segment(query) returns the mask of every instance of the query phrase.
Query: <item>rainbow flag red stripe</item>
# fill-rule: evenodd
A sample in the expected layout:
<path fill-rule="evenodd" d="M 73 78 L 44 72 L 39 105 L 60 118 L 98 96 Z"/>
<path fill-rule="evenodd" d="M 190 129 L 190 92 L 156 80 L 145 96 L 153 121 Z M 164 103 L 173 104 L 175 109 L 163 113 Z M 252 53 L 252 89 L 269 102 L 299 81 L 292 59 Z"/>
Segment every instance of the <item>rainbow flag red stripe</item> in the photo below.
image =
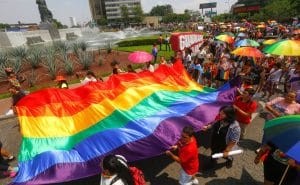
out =
<path fill-rule="evenodd" d="M 216 90 L 200 86 L 189 78 L 180 64 L 176 64 L 172 67 L 160 66 L 154 73 L 148 72 L 143 72 L 135 74 L 124 74 L 111 76 L 108 81 L 101 83 L 93 83 L 74 89 L 45 89 L 31 94 L 22 99 L 17 106 L 17 110 L 23 138 L 19 156 L 19 173 L 12 184 L 45 184 L 69 181 L 95 175 L 100 172 L 100 161 L 106 155 L 111 153 L 124 155 L 129 161 L 133 161 L 160 155 L 179 139 L 182 128 L 187 125 L 192 125 L 196 130 L 200 130 L 203 126 L 213 120 L 221 106 L 229 104 L 233 101 L 235 89 L 228 84 L 221 89 Z"/>

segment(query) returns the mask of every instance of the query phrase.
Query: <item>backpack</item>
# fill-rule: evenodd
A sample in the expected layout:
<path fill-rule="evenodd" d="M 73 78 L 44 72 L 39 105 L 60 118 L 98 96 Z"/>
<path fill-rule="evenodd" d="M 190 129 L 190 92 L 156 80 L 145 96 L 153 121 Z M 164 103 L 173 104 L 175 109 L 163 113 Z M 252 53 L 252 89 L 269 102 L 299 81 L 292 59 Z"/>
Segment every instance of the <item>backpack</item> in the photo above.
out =
<path fill-rule="evenodd" d="M 134 180 L 134 185 L 146 185 L 146 181 L 145 181 L 143 172 L 139 169 L 135 167 L 129 167 L 132 174 L 132 176 Z"/>

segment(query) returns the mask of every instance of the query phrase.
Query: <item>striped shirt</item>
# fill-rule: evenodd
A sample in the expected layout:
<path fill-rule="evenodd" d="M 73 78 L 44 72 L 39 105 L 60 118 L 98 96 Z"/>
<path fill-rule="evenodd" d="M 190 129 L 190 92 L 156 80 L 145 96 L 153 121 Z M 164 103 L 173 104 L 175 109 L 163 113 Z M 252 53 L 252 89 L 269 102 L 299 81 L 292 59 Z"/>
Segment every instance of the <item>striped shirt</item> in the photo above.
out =
<path fill-rule="evenodd" d="M 238 122 L 236 121 L 230 125 L 228 131 L 226 135 L 226 144 L 230 144 L 228 143 L 233 142 L 238 143 L 238 142 L 240 138 L 241 130 Z"/>

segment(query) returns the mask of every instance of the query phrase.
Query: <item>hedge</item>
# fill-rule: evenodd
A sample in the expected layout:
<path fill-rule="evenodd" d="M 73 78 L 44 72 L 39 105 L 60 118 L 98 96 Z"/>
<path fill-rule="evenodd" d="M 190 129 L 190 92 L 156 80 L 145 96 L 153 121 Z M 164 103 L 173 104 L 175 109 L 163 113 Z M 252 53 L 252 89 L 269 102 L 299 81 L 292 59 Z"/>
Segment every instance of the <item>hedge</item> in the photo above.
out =
<path fill-rule="evenodd" d="M 137 46 L 146 45 L 153 45 L 154 43 L 158 43 L 158 38 L 152 39 L 154 38 L 149 38 L 147 39 L 142 39 L 130 40 L 126 40 L 118 42 L 117 45 L 120 47 Z"/>

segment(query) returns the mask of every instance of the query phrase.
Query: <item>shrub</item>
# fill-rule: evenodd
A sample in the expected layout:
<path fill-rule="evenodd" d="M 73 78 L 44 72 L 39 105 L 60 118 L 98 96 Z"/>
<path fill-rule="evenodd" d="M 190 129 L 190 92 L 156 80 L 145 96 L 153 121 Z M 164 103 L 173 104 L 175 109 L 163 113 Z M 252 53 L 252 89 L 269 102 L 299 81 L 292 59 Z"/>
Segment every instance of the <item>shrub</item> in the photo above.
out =
<path fill-rule="evenodd" d="M 12 66 L 13 69 L 16 74 L 20 72 L 21 70 L 22 65 L 23 61 L 27 60 L 27 57 L 28 53 L 26 48 L 22 47 L 17 47 L 12 49 L 11 48 L 10 54 L 13 58 L 14 56 L 14 60 L 10 61 L 10 64 L 8 65 Z"/>
<path fill-rule="evenodd" d="M 34 71 L 33 67 L 30 75 L 29 73 L 27 76 L 28 82 L 29 87 L 34 87 L 34 86 L 38 79 L 38 77 Z"/>
<path fill-rule="evenodd" d="M 42 50 L 36 47 L 33 47 L 29 52 L 29 62 L 33 69 L 34 69 L 38 68 L 42 60 L 41 61 L 42 57 Z"/>
<path fill-rule="evenodd" d="M 85 70 L 88 70 L 92 64 L 93 60 L 93 54 L 88 52 L 79 52 L 79 62 L 82 66 L 84 71 Z"/>
<path fill-rule="evenodd" d="M 74 66 L 72 61 L 68 59 L 65 61 L 64 62 L 64 67 L 67 75 L 73 75 L 74 73 Z"/>
<path fill-rule="evenodd" d="M 56 57 L 55 50 L 53 47 L 48 47 L 46 48 L 45 49 L 45 62 L 44 64 L 47 69 L 48 69 L 49 73 L 50 76 L 52 80 L 54 80 L 56 76 L 57 70 L 58 72 L 58 67 L 59 67 L 56 61 Z"/>
<path fill-rule="evenodd" d="M 107 42 L 106 45 L 106 50 L 108 54 L 110 54 L 112 50 L 112 46 L 111 42 Z"/>
<path fill-rule="evenodd" d="M 147 38 L 143 39 L 131 40 L 126 40 L 118 42 L 117 45 L 120 47 L 137 46 L 146 45 L 151 45 L 158 42 L 158 40 L 154 38 Z"/>
<path fill-rule="evenodd" d="M 9 61 L 6 53 L 1 53 L 0 51 L 0 79 L 5 79 L 7 77 L 5 72 L 5 68 L 8 67 L 8 63 Z"/>
<path fill-rule="evenodd" d="M 99 66 L 102 66 L 104 64 L 104 60 L 102 56 L 99 56 L 98 63 Z"/>
<path fill-rule="evenodd" d="M 85 42 L 83 41 L 79 43 L 79 47 L 81 50 L 81 51 L 85 52 L 87 50 L 88 44 Z"/>
<path fill-rule="evenodd" d="M 80 47 L 78 42 L 76 42 L 72 44 L 71 46 L 73 53 L 77 56 L 75 57 L 79 58 L 79 49 Z"/>
<path fill-rule="evenodd" d="M 68 53 L 69 48 L 68 44 L 65 42 L 59 41 L 57 41 L 53 43 L 53 47 L 55 48 L 55 51 L 59 53 L 62 58 L 63 61 L 66 61 L 68 56 L 67 51 Z"/>
<path fill-rule="evenodd" d="M 22 60 L 26 59 L 27 56 L 27 52 L 26 48 L 22 47 L 17 47 L 12 49 L 11 50 L 10 55 L 16 58 L 18 58 Z"/>

